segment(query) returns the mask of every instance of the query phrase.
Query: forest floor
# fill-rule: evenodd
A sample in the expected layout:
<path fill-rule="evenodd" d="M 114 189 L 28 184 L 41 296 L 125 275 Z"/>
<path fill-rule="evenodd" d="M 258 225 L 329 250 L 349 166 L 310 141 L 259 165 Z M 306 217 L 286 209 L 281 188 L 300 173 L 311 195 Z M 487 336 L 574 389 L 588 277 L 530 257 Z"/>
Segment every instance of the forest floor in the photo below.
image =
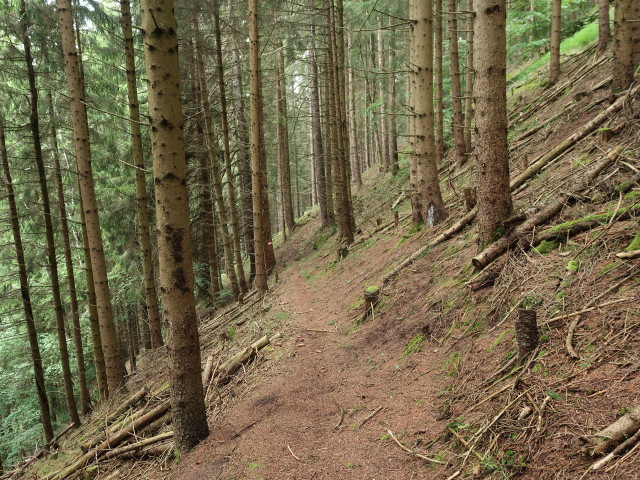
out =
<path fill-rule="evenodd" d="M 374 280 L 388 265 L 387 252 L 403 237 L 394 233 L 364 252 L 335 264 L 333 255 L 318 255 L 289 263 L 268 300 L 275 317 L 284 320 L 278 329 L 282 336 L 260 369 L 218 417 L 210 423 L 211 436 L 178 464 L 170 478 L 183 480 L 209 478 L 232 479 L 397 479 L 424 478 L 427 465 L 411 458 L 389 439 L 388 429 L 409 444 L 419 444 L 437 436 L 444 424 L 432 407 L 437 404 L 438 391 L 444 386 L 441 369 L 431 367 L 440 364 L 442 355 L 429 346 L 420 355 L 408 354 L 402 358 L 407 338 L 396 316 L 403 314 L 402 308 L 385 313 L 389 306 L 381 305 L 373 319 L 359 326 L 363 279 Z M 286 249 L 292 251 L 300 247 L 303 232 L 298 232 Z"/>

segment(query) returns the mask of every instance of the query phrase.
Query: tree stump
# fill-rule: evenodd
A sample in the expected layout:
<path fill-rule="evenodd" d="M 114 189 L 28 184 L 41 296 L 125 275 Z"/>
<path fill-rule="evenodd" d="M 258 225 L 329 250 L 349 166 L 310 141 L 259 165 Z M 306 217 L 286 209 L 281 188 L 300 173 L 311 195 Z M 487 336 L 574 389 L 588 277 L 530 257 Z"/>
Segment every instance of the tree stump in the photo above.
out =
<path fill-rule="evenodd" d="M 470 188 L 464 188 L 463 192 L 465 204 L 467 211 L 471 210 L 476 206 L 477 202 L 477 195 L 475 186 Z"/>
<path fill-rule="evenodd" d="M 376 286 L 369 286 L 364 291 L 363 316 L 363 320 L 367 318 L 372 315 L 375 308 L 379 304 L 379 299 L 380 289 Z"/>
<path fill-rule="evenodd" d="M 528 309 L 520 309 L 518 312 L 518 317 L 515 324 L 515 330 L 518 349 L 518 358 L 521 361 L 537 348 L 539 341 L 539 333 L 537 323 L 537 319 L 536 310 Z"/>
<path fill-rule="evenodd" d="M 394 213 L 394 225 L 397 227 L 399 223 L 399 214 L 397 210 L 395 210 Z"/>

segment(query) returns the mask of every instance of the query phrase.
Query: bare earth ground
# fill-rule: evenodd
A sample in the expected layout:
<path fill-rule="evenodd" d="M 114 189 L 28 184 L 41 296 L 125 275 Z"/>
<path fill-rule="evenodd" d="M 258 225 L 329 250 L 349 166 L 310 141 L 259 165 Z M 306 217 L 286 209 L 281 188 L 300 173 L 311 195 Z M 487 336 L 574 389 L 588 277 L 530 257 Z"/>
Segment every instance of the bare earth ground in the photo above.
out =
<path fill-rule="evenodd" d="M 353 288 L 340 287 L 355 275 L 371 274 L 371 266 L 363 265 L 360 270 L 335 267 L 331 273 L 311 282 L 304 278 L 306 264 L 294 262 L 268 302 L 287 314 L 288 320 L 282 328 L 283 339 L 274 350 L 285 352 L 280 360 L 267 362 L 259 376 L 232 404 L 224 414 L 210 424 L 212 435 L 173 471 L 172 479 L 342 479 L 405 479 L 425 477 L 425 463 L 409 457 L 388 439 L 387 428 L 408 444 L 418 444 L 438 430 L 437 412 L 432 409 L 441 382 L 437 371 L 428 371 L 433 362 L 429 355 L 410 355 L 400 360 L 406 337 L 392 328 L 385 333 L 375 326 L 377 318 L 354 331 L 353 319 L 361 309 L 349 309 L 358 300 Z M 399 240 L 393 237 L 377 246 L 374 250 L 387 248 Z M 375 262 L 376 251 L 367 251 L 364 263 Z M 329 263 L 331 259 L 319 259 L 321 263 Z M 345 416 L 340 423 L 341 408 Z"/>

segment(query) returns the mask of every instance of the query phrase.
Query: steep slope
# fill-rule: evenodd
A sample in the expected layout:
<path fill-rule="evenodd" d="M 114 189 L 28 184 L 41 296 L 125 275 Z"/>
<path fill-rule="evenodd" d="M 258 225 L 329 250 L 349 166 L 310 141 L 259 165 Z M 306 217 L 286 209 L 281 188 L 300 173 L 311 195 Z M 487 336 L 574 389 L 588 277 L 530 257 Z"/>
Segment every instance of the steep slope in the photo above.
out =
<path fill-rule="evenodd" d="M 177 460 L 166 450 L 150 452 L 161 456 L 109 459 L 77 471 L 96 478 L 249 479 L 481 478 L 580 479 L 597 459 L 584 455 L 589 437 L 640 402 L 640 304 L 637 292 L 640 259 L 618 258 L 638 232 L 638 118 L 640 95 L 623 93 L 618 108 L 574 142 L 566 142 L 616 102 L 608 88 L 609 57 L 596 58 L 592 47 L 563 62 L 564 77 L 551 89 L 532 81 L 512 90 L 512 179 L 540 165 L 514 192 L 515 207 L 523 216 L 514 221 L 514 231 L 560 197 L 565 199 L 560 213 L 523 235 L 511 250 L 479 273 L 470 263 L 476 252 L 474 224 L 454 229 L 446 241 L 434 242 L 466 215 L 461 192 L 473 184 L 473 169 L 455 170 L 454 161 L 442 167 L 450 220 L 430 230 L 411 228 L 405 195 L 407 166 L 394 179 L 370 171 L 365 188 L 354 196 L 361 231 L 346 257 L 338 260 L 334 234 L 322 231 L 312 211 L 286 244 L 279 248 L 279 268 L 271 280 L 271 293 L 259 303 L 251 296 L 245 303 L 202 318 L 203 357 L 221 363 L 264 334 L 273 340 L 225 383 L 207 382 L 211 436 L 191 453 Z M 41 478 L 71 463 L 81 445 L 106 423 L 107 409 L 95 415 L 93 427 L 71 434 L 57 453 L 26 469 L 24 478 Z M 167 397 L 161 368 L 164 351 L 149 353 L 128 385 L 130 392 L 147 384 L 156 393 L 141 403 L 150 412 Z M 519 367 L 514 327 L 520 308 L 536 310 L 542 345 Z M 587 476 L 591 478 L 640 478 L 637 444 L 626 457 L 617 457 Z M 381 301 L 369 318 L 363 320 L 362 291 L 372 285 L 383 287 Z M 612 158 L 605 169 L 577 193 L 577 186 L 609 154 Z M 171 430 L 163 422 L 154 432 Z"/>

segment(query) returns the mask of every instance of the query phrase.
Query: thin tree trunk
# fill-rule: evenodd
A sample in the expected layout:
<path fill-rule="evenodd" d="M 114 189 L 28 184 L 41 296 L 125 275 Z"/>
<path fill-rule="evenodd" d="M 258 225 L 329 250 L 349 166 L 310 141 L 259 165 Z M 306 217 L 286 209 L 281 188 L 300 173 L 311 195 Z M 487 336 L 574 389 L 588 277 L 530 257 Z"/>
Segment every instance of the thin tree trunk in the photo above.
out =
<path fill-rule="evenodd" d="M 149 108 L 157 218 L 160 282 L 165 316 L 171 329 L 170 369 L 171 397 L 175 446 L 178 451 L 189 450 L 208 435 L 208 430 L 201 373 L 200 345 L 195 307 L 193 269 L 190 242 L 188 197 L 186 183 L 186 167 L 183 134 L 184 119 L 180 102 L 179 64 L 178 59 L 178 38 L 173 0 L 141 0 L 142 26 L 144 32 L 145 60 L 148 83 Z"/>
<path fill-rule="evenodd" d="M 473 53 L 474 31 L 474 17 L 473 13 L 468 13 L 467 18 L 466 46 L 465 85 L 465 108 L 464 113 L 465 127 L 464 132 L 466 153 L 472 152 L 472 134 L 473 104 L 473 90 L 474 68 Z M 473 12 L 473 0 L 467 0 L 467 11 Z"/>
<path fill-rule="evenodd" d="M 139 104 L 137 90 L 134 49 L 131 14 L 129 0 L 121 0 L 121 22 L 124 40 L 126 73 L 133 158 L 135 169 L 136 203 L 140 246 L 142 259 L 145 295 L 150 332 L 151 348 L 155 349 L 163 345 L 159 307 L 158 303 L 150 233 L 144 160 L 140 123 Z"/>
<path fill-rule="evenodd" d="M 396 175 L 399 168 L 398 160 L 399 160 L 398 142 L 396 112 L 396 106 L 397 84 L 395 75 L 391 75 L 390 80 L 390 85 L 388 89 L 388 109 L 389 113 L 388 117 L 388 142 L 391 167 L 391 171 L 392 175 Z M 391 26 L 392 19 L 389 16 L 389 22 L 391 34 L 391 38 L 389 48 L 388 68 L 393 71 L 395 70 L 395 27 Z M 356 141 L 357 137 L 354 133 L 353 141 Z"/>
<path fill-rule="evenodd" d="M 443 101 L 443 35 L 442 0 L 435 0 L 434 31 L 435 52 L 434 55 L 435 101 L 435 141 L 437 165 L 441 165 L 444 158 L 444 123 L 443 114 L 444 110 Z"/>
<path fill-rule="evenodd" d="M 504 231 L 504 221 L 508 219 L 512 212 L 512 204 L 509 177 L 509 157 L 507 137 L 506 82 L 506 0 L 475 0 L 476 20 L 475 31 L 476 39 L 475 46 L 476 74 L 474 93 L 476 103 L 477 161 L 478 241 L 480 251 Z"/>
<path fill-rule="evenodd" d="M 45 441 L 48 443 L 54 438 L 50 406 L 46 390 L 44 372 L 33 311 L 32 307 L 23 247 L 21 237 L 18 213 L 9 166 L 4 127 L 4 120 L 0 115 L 0 155 L 4 176 L 3 180 L 6 187 L 12 231 L 18 268 L 21 295 L 25 317 L 25 321 L 33 365 L 35 382 L 40 414 L 40 419 L 44 431 Z"/>
<path fill-rule="evenodd" d="M 609 0 L 598 0 L 599 26 L 598 51 L 603 52 L 606 48 L 610 38 L 611 34 L 610 29 L 609 6 Z"/>
<path fill-rule="evenodd" d="M 76 351 L 76 360 L 81 403 L 81 411 L 84 416 L 91 411 L 91 403 L 89 391 L 87 384 L 85 363 L 80 322 L 79 307 L 77 297 L 72 255 L 63 184 L 60 163 L 56 125 L 56 120 L 51 92 L 48 92 L 48 103 L 51 128 L 52 153 L 54 164 L 54 172 L 56 180 L 60 221 L 67 278 L 72 317 L 74 347 Z"/>
<path fill-rule="evenodd" d="M 552 0 L 552 9 L 550 43 L 550 84 L 554 84 L 558 81 L 560 74 L 560 47 L 561 25 L 561 8 L 562 0 Z"/>
<path fill-rule="evenodd" d="M 464 165 L 467 161 L 465 137 L 464 134 L 464 119 L 462 109 L 461 84 L 460 77 L 458 39 L 457 12 L 456 0 L 449 0 L 449 38 L 450 60 L 451 84 L 451 96 L 453 108 L 453 132 L 458 166 Z"/>
<path fill-rule="evenodd" d="M 264 296 L 268 290 L 267 277 L 268 267 L 266 242 L 272 240 L 265 234 L 269 225 L 263 225 L 264 218 L 263 211 L 266 207 L 268 213 L 268 206 L 265 206 L 263 193 L 266 174 L 262 167 L 262 157 L 264 153 L 264 136 L 262 124 L 262 106 L 258 16 L 258 0 L 249 0 L 249 46 L 250 90 L 251 134 L 251 156 L 253 203 L 253 219 L 256 273 L 255 278 L 255 286 L 259 297 Z"/>
<path fill-rule="evenodd" d="M 209 269 L 211 288 L 210 287 L 211 298 L 214 305 L 218 302 L 218 295 L 222 288 L 219 279 L 220 275 L 216 247 L 216 233 L 213 206 L 213 202 L 211 196 L 211 186 L 209 166 L 205 155 L 200 155 L 200 162 L 201 182 L 203 186 L 202 197 L 202 213 L 204 217 L 205 227 L 205 239 Z M 204 138 L 201 134 L 202 146 L 206 149 Z"/>
<path fill-rule="evenodd" d="M 318 71 L 316 57 L 315 46 L 312 44 L 309 55 L 310 95 L 311 138 L 312 148 L 312 163 L 316 185 L 318 202 L 320 205 L 322 224 L 323 228 L 329 226 L 331 222 L 327 201 L 327 193 L 324 162 L 325 154 L 323 146 L 321 126 L 318 78 Z M 315 37 L 315 28 L 312 23 L 311 30 L 311 34 L 312 42 Z"/>
<path fill-rule="evenodd" d="M 118 355 L 117 338 L 112 311 L 105 258 L 100 228 L 98 211 L 91 164 L 91 151 L 84 88 L 81 75 L 79 59 L 75 41 L 72 12 L 70 0 L 57 0 L 58 13 L 65 64 L 65 71 L 70 101 L 70 107 L 73 131 L 74 147 L 80 180 L 80 190 L 85 211 L 85 219 L 92 264 L 98 314 L 110 395 L 114 395 L 124 384 L 123 367 Z"/>
<path fill-rule="evenodd" d="M 385 72 L 385 61 L 382 24 L 382 18 L 380 15 L 378 19 L 376 37 L 376 65 L 378 72 L 378 89 L 379 87 L 378 98 L 380 103 L 379 112 L 379 119 L 378 123 L 382 162 L 385 170 L 389 171 L 391 167 L 389 152 L 387 129 L 387 113 L 386 108 L 387 94 L 387 80 Z"/>
<path fill-rule="evenodd" d="M 432 3 L 419 0 L 412 0 L 410 6 L 413 29 L 410 46 L 411 56 L 411 104 L 413 108 L 414 115 L 413 119 L 415 132 L 412 154 L 416 158 L 412 161 L 415 168 L 415 182 L 417 190 L 416 196 L 420 197 L 417 203 L 420 209 L 420 214 L 413 213 L 414 218 L 421 218 L 428 227 L 432 227 L 447 217 L 439 185 L 435 151 L 433 101 L 433 56 Z"/>
<path fill-rule="evenodd" d="M 233 178 L 233 174 L 231 162 L 230 135 L 227 108 L 226 90 L 224 78 L 224 69 L 222 53 L 222 44 L 219 11 L 219 4 L 214 7 L 214 31 L 216 42 L 216 53 L 219 91 L 223 132 L 223 140 L 225 164 L 227 179 L 227 189 L 229 201 L 230 226 L 232 231 L 233 249 L 237 272 L 237 277 L 241 294 L 247 293 L 248 289 L 244 271 L 240 238 L 239 216 L 236 205 L 236 193 Z"/>
<path fill-rule="evenodd" d="M 354 82 L 354 75 L 353 68 L 349 66 L 347 69 L 348 95 L 349 99 L 349 109 L 348 113 L 349 125 L 349 134 L 351 139 L 350 148 L 350 159 L 353 175 L 353 179 L 358 186 L 362 186 L 361 164 L 360 160 L 358 139 L 356 123 L 356 104 Z M 348 41 L 351 42 L 350 35 Z M 347 49 L 350 50 L 351 46 Z"/>
<path fill-rule="evenodd" d="M 198 15 L 194 9 L 193 21 L 195 38 L 194 42 L 201 102 L 202 104 L 205 128 L 205 135 L 213 183 L 214 202 L 222 233 L 223 250 L 226 264 L 226 272 L 230 282 L 234 298 L 238 298 L 241 293 L 234 264 L 234 254 L 231 235 L 229 229 L 228 213 L 224 201 L 221 176 L 217 155 L 217 149 L 209 101 L 209 93 L 206 79 L 202 49 L 201 35 L 199 28 Z"/>
<path fill-rule="evenodd" d="M 332 164 L 335 145 L 333 145 L 332 138 L 333 133 L 331 125 L 333 118 L 331 112 L 331 96 L 329 74 L 329 63 L 325 48 L 325 58 L 323 75 L 324 83 L 321 93 L 322 97 L 318 99 L 322 108 L 322 116 L 324 127 L 323 145 L 324 145 L 323 167 L 325 174 L 325 195 L 327 206 L 328 223 L 333 225 L 336 221 L 336 210 L 334 198 L 334 192 L 335 188 L 333 174 L 333 166 Z"/>
<path fill-rule="evenodd" d="M 249 147 L 250 142 L 245 114 L 244 93 L 242 78 L 242 72 L 240 64 L 240 57 L 237 46 L 235 44 L 232 53 L 234 76 L 234 87 L 236 124 L 238 142 L 237 147 L 237 156 L 239 165 L 241 180 L 241 189 L 243 216 L 243 233 L 246 252 L 250 263 L 250 272 L 249 281 L 252 281 L 255 275 L 255 261 L 254 252 L 252 198 L 251 181 L 252 183 Z"/>
<path fill-rule="evenodd" d="M 94 362 L 96 373 L 96 378 L 101 401 L 103 401 L 109 398 L 109 387 L 101 336 L 101 332 L 98 313 L 94 279 L 92 266 L 91 257 L 82 198 L 80 196 L 79 202 L 83 248 L 85 267 L 85 273 L 87 288 L 87 303 L 92 342 Z M 78 191 L 79 189 L 79 176 L 78 178 Z"/>
<path fill-rule="evenodd" d="M 283 211 L 283 218 L 285 227 L 292 231 L 295 226 L 293 210 L 293 198 L 291 185 L 290 162 L 288 121 L 286 90 L 285 64 L 284 59 L 283 47 L 281 44 L 276 72 L 277 80 L 277 100 L 278 120 L 277 127 L 278 135 L 279 180 Z"/>
<path fill-rule="evenodd" d="M 61 295 L 52 219 L 46 173 L 43 159 L 41 143 L 38 110 L 38 95 L 35 80 L 35 74 L 31 52 L 31 46 L 26 23 L 25 0 L 20 1 L 21 25 L 25 59 L 28 76 L 30 95 L 30 125 L 34 149 L 34 153 L 39 180 L 41 198 L 43 206 L 47 255 L 47 261 L 51 282 L 51 291 L 55 315 L 58 341 L 67 408 L 72 423 L 77 427 L 81 424 L 74 393 L 72 375 L 69 362 L 69 356 L 66 337 L 64 310 Z"/>

